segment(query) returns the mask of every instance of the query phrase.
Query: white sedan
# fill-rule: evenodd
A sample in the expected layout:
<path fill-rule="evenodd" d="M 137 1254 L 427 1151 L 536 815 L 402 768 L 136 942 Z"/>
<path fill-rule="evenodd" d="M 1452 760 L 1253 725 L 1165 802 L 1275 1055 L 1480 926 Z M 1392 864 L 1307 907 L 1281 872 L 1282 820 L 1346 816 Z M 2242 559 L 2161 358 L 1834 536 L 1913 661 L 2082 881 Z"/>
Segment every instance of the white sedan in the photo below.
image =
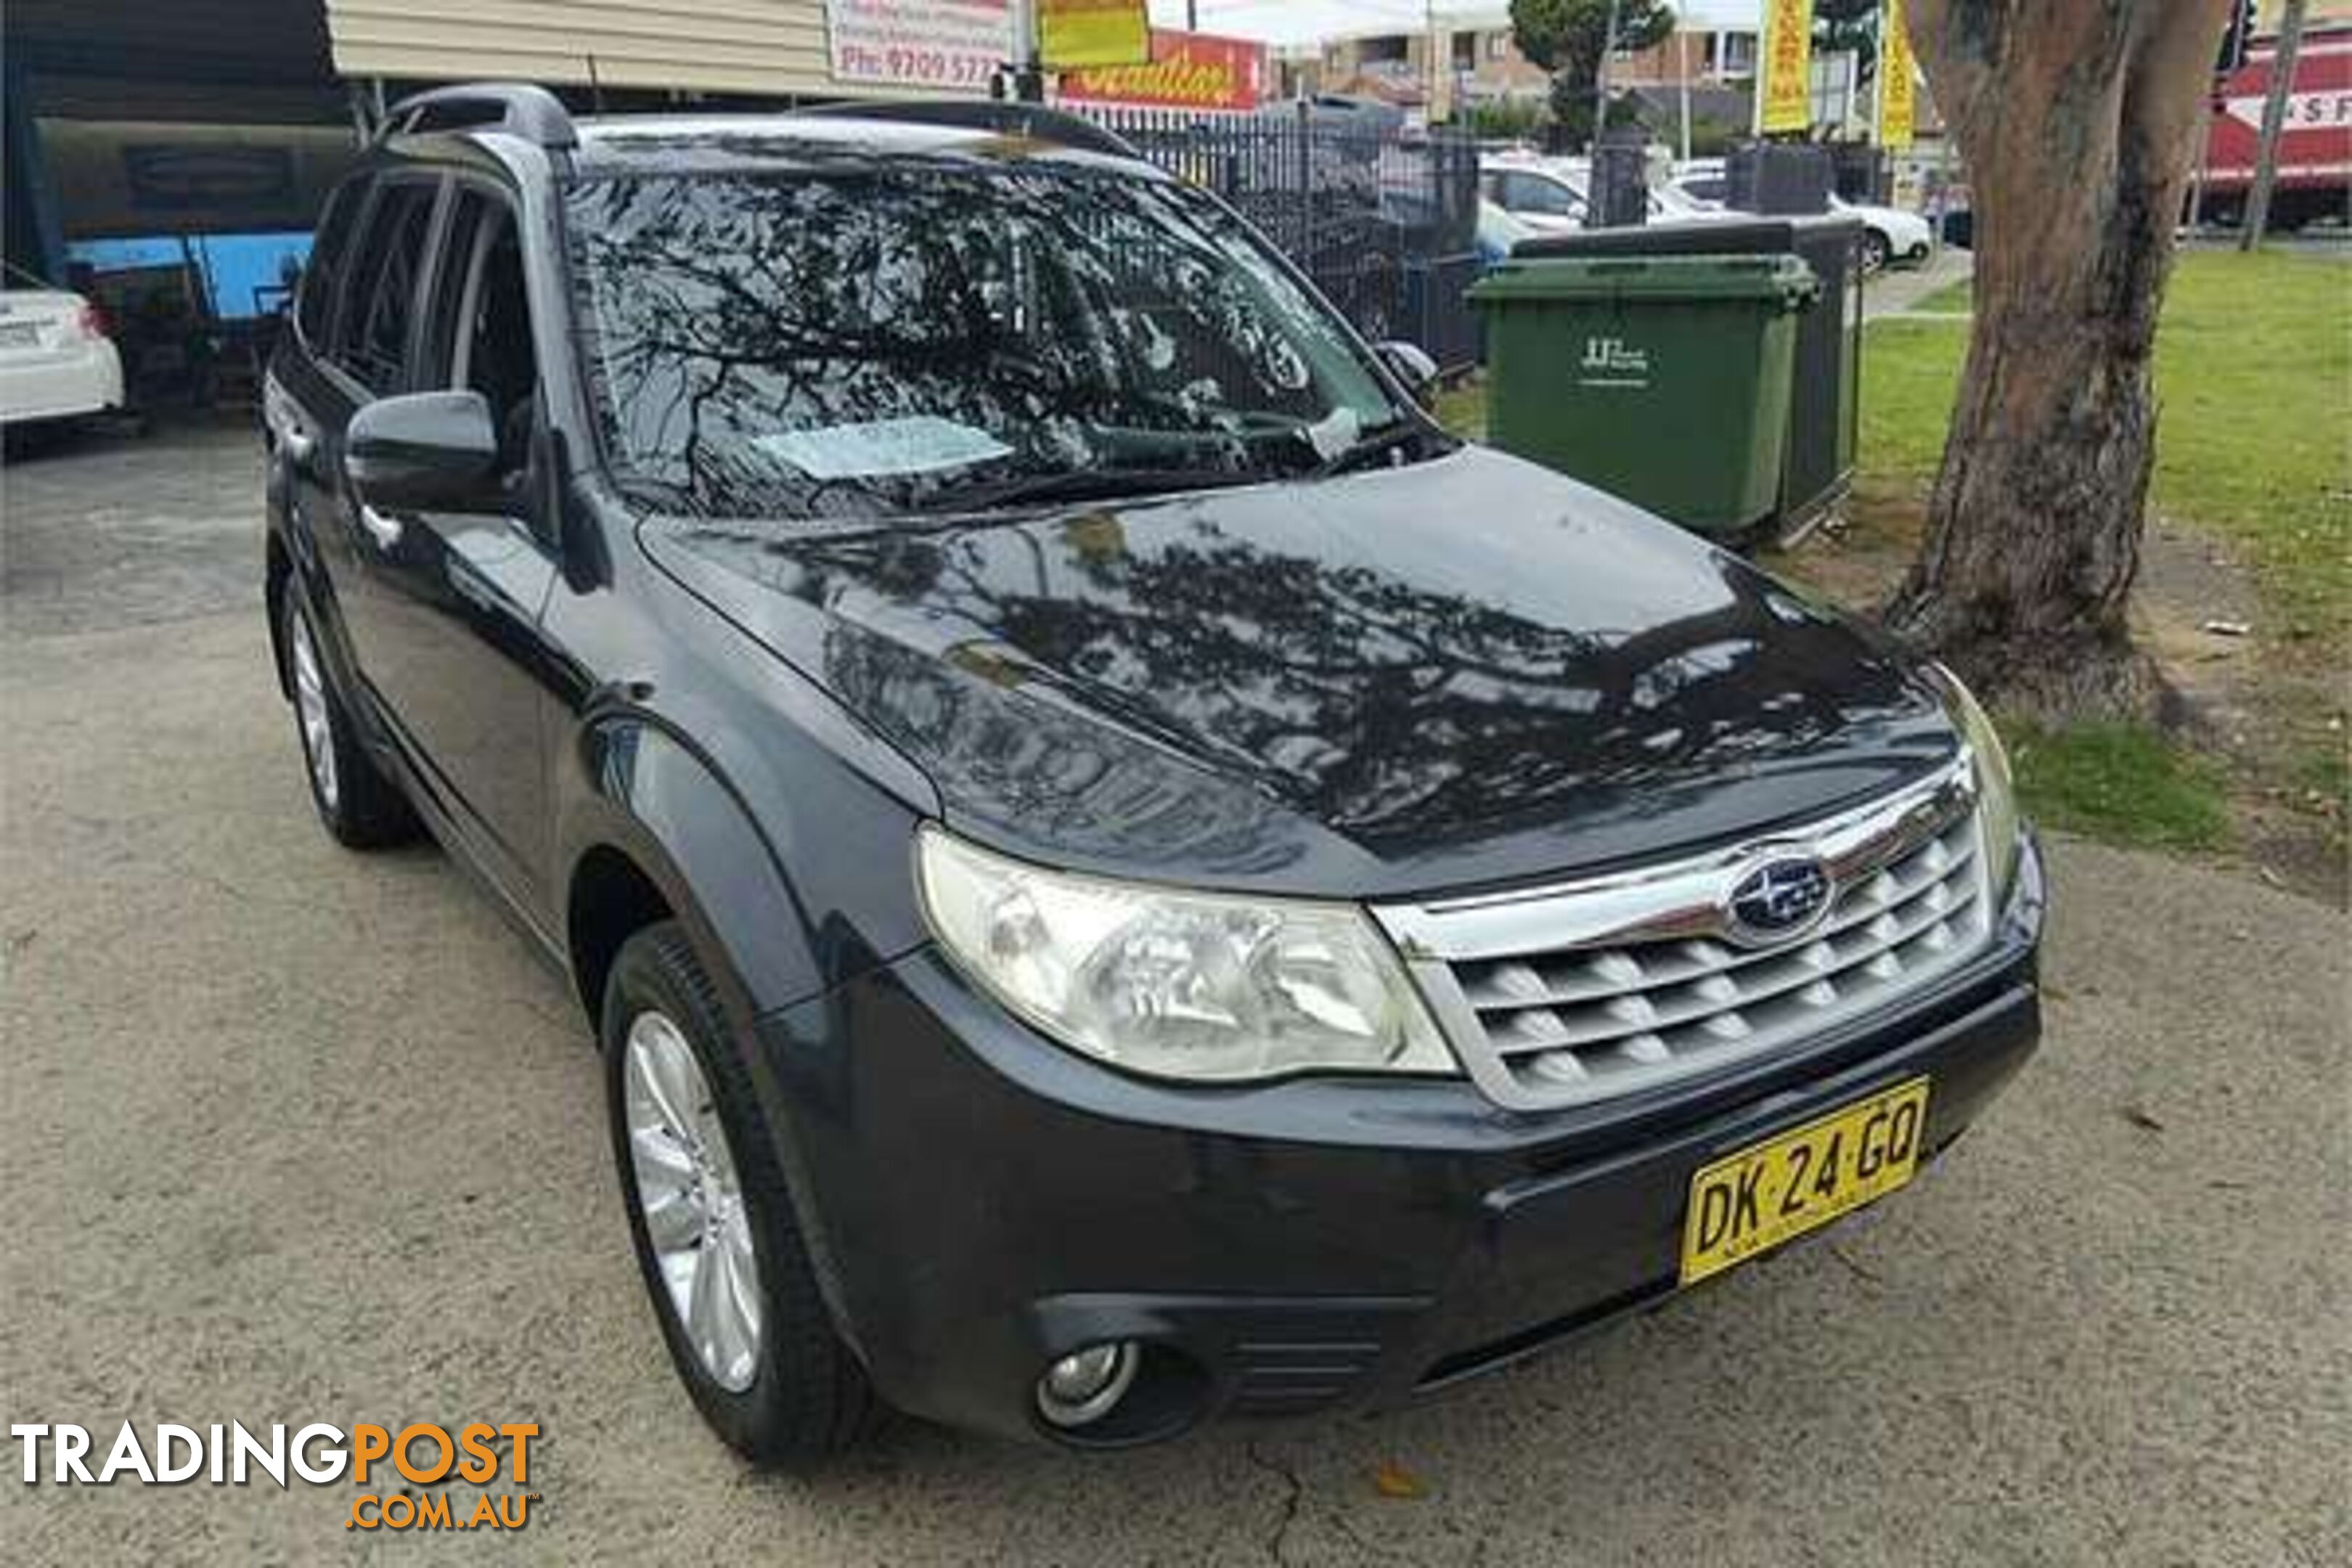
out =
<path fill-rule="evenodd" d="M 79 294 L 42 287 L 0 288 L 0 425 L 89 416 L 123 405 L 123 378 L 120 356 L 98 309 Z"/>
<path fill-rule="evenodd" d="M 1589 225 L 1589 163 L 1582 160 L 1539 158 L 1524 154 L 1507 154 L 1481 163 L 1481 189 L 1485 202 L 1499 208 L 1536 236 L 1580 232 Z M 1671 186 L 1648 193 L 1648 221 L 1661 223 L 1722 218 L 1728 216 L 1710 205 L 1695 202 Z"/>
<path fill-rule="evenodd" d="M 1932 232 L 1926 218 L 1898 208 L 1870 204 L 1854 204 L 1832 195 L 1829 199 L 1830 210 L 1861 218 L 1864 226 L 1862 241 L 1864 271 L 1874 272 L 1893 264 L 1912 264 L 1926 260 L 1931 248 Z M 1669 186 L 1684 203 L 1727 212 L 1728 179 L 1719 165 L 1696 164 L 1686 165 Z"/>
<path fill-rule="evenodd" d="M 1579 232 L 1585 226 L 1588 211 L 1584 170 L 1566 162 L 1527 155 L 1507 155 L 1481 162 L 1481 195 L 1535 235 Z"/>
<path fill-rule="evenodd" d="M 1851 203 L 1834 195 L 1830 198 L 1831 210 L 1861 218 L 1865 226 L 1863 245 L 1865 269 L 1874 271 L 1891 264 L 1911 264 L 1925 261 L 1931 248 L 1932 232 L 1926 218 L 1902 209 L 1873 204 Z"/>

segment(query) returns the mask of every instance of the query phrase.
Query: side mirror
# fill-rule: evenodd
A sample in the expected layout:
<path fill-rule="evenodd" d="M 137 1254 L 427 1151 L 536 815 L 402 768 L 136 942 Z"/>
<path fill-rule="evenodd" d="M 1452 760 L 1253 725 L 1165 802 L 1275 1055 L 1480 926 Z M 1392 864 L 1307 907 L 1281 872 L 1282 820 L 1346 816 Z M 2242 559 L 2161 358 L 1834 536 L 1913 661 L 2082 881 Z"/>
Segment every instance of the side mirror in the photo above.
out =
<path fill-rule="evenodd" d="M 369 404 L 353 415 L 345 439 L 344 466 L 362 501 L 389 510 L 464 509 L 483 502 L 490 492 L 498 458 L 498 439 L 487 400 L 474 391 L 442 391 L 393 396 Z"/>
<path fill-rule="evenodd" d="M 1433 401 L 1439 380 L 1439 369 L 1433 358 L 1415 343 L 1401 340 L 1390 340 L 1378 344 L 1375 351 L 1384 365 L 1402 384 L 1409 395 L 1423 407 L 1428 408 Z"/>

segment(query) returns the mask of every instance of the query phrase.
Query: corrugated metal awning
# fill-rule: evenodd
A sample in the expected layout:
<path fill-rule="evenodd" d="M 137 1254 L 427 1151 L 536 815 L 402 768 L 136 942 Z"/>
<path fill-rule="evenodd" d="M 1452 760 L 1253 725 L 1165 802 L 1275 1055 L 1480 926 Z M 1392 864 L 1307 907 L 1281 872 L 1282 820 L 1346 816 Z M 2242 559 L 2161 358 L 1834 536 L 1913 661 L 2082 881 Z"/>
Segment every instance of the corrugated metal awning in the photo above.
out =
<path fill-rule="evenodd" d="M 888 89 L 842 84 L 831 75 L 825 0 L 324 0 L 334 65 L 346 77 L 424 80 L 523 79 L 555 85 L 709 91 L 778 96 L 890 95 Z"/>

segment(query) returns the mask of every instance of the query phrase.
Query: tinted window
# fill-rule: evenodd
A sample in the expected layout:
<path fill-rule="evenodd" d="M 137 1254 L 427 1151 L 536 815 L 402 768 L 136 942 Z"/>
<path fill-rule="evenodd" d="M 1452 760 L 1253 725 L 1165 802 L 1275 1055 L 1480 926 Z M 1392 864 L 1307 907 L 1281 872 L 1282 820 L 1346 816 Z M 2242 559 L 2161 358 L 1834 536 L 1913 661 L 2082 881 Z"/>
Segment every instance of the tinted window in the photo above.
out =
<path fill-rule="evenodd" d="M 914 165 L 822 175 L 655 176 L 583 183 L 569 196 L 593 374 L 616 477 L 667 510 L 736 516 L 865 516 L 966 503 L 1008 483 L 1123 470 L 1255 477 L 1297 472 L 1402 416 L 1342 322 L 1314 302 L 1246 227 L 1215 203 L 1176 183 L 1032 169 L 947 170 Z"/>
<path fill-rule="evenodd" d="M 416 283 L 438 187 L 436 183 L 402 182 L 383 184 L 367 219 L 364 235 L 355 250 L 338 333 L 338 359 L 361 383 L 378 394 L 394 391 L 402 386 L 408 330 L 413 318 Z"/>
<path fill-rule="evenodd" d="M 488 403 L 499 437 L 501 472 L 510 477 L 525 465 L 532 432 L 537 372 L 522 259 L 511 211 L 504 203 L 479 192 L 460 190 L 446 230 L 424 380 L 429 386 L 479 391 Z"/>
<path fill-rule="evenodd" d="M 323 211 L 309 258 L 302 270 L 297 317 L 297 327 L 304 343 L 321 347 L 331 318 L 337 278 L 361 203 L 362 184 L 347 181 L 331 194 Z"/>

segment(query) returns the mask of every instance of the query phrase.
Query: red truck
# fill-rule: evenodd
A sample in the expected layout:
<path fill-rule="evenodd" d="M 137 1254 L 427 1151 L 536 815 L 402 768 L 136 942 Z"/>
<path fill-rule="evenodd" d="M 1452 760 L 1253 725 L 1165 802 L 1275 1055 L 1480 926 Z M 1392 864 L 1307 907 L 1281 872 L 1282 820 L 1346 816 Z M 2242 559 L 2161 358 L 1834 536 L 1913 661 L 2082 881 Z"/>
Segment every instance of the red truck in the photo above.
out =
<path fill-rule="evenodd" d="M 2352 21 L 2314 22 L 2306 28 L 2294 67 L 2269 221 L 2273 228 L 2294 229 L 2318 220 L 2352 218 Z M 2202 168 L 2201 212 L 2207 222 L 2228 227 L 2241 222 L 2254 179 L 2265 103 L 2273 75 L 2277 40 L 2273 35 L 2252 39 L 2243 65 L 2216 79 Z"/>

